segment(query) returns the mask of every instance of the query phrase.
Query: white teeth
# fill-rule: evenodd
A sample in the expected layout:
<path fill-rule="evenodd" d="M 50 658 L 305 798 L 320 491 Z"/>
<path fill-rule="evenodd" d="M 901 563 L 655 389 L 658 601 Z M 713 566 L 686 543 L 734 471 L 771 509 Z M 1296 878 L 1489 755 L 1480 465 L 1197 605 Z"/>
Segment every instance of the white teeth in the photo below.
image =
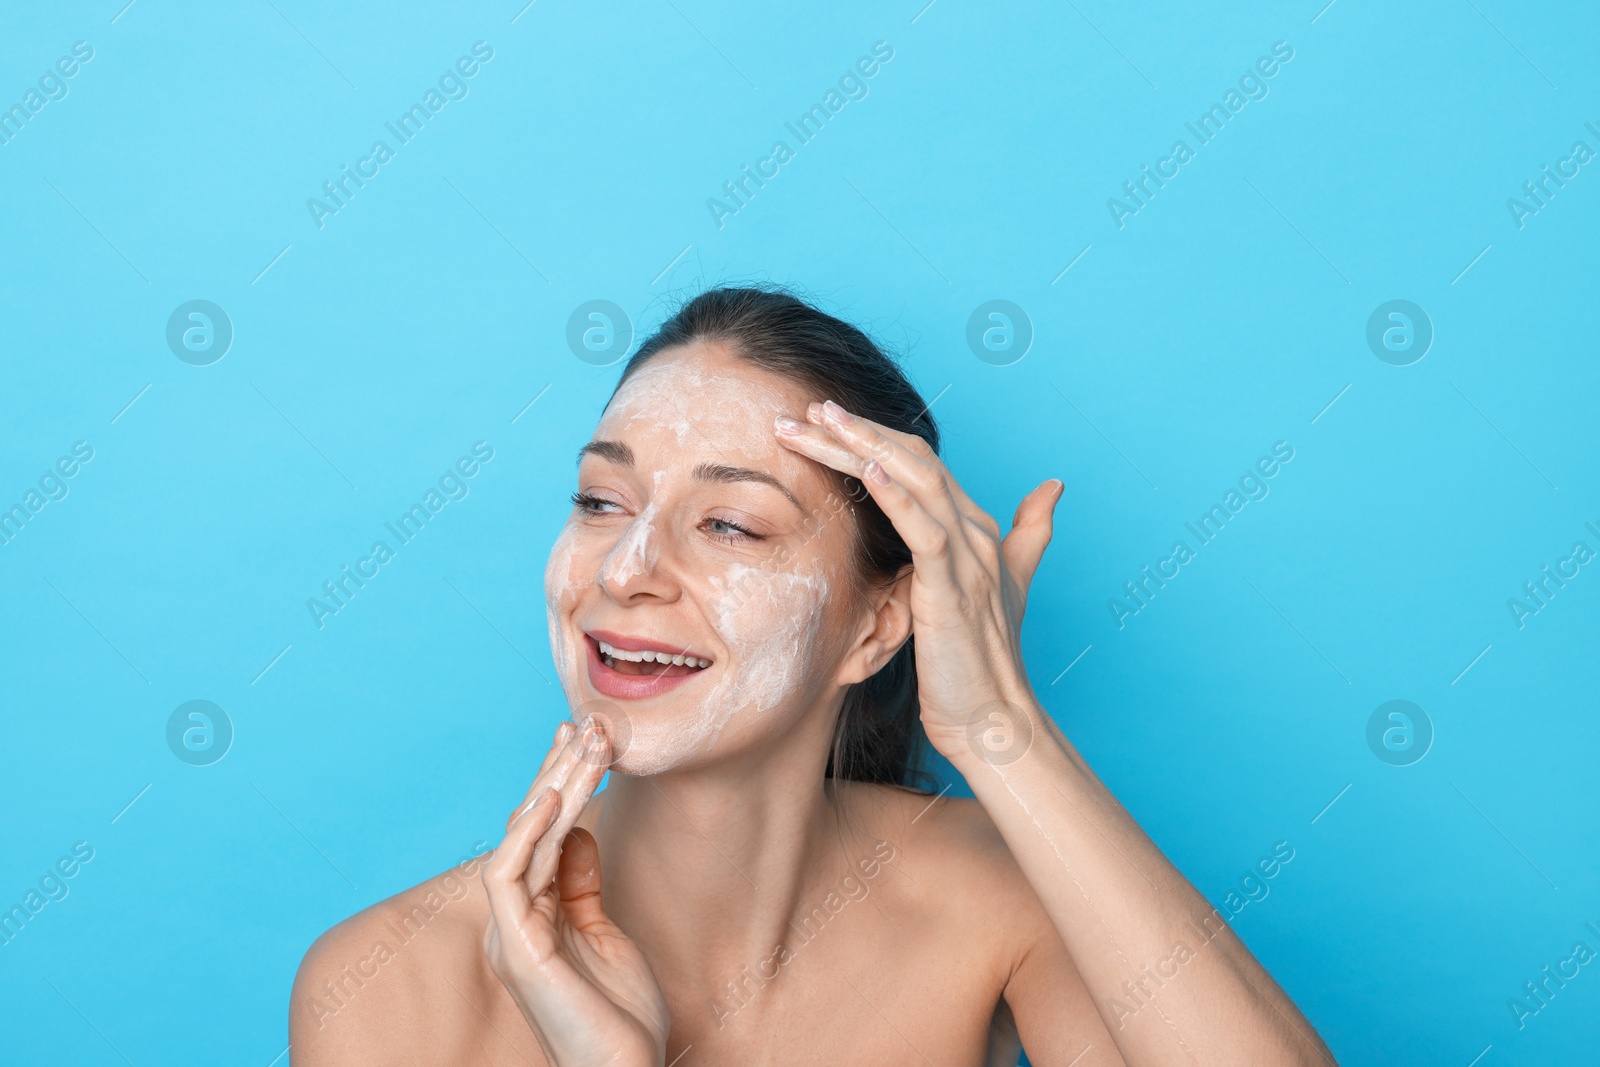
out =
<path fill-rule="evenodd" d="M 709 667 L 711 660 L 683 654 L 672 655 L 663 652 L 645 651 L 628 651 L 620 650 L 603 641 L 597 641 L 601 653 L 608 658 L 633 662 L 659 662 L 663 664 L 687 665 L 698 668 Z"/>

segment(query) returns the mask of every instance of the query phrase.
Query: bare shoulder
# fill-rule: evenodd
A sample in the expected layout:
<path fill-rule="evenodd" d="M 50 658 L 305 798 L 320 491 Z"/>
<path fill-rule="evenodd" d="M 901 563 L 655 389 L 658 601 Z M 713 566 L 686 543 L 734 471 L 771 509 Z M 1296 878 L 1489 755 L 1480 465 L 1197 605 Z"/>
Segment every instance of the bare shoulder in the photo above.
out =
<path fill-rule="evenodd" d="M 947 958 L 959 958 L 990 973 L 1006 1007 L 995 1019 L 1012 1032 L 1005 1045 L 1019 1033 L 1033 1063 L 1077 1062 L 1090 1045 L 1097 1050 L 1081 1066 L 1120 1064 L 1115 1045 L 1071 956 L 1034 889 L 1015 860 L 1002 834 L 979 802 L 969 798 L 930 795 L 884 786 L 857 786 L 856 805 L 877 836 L 891 843 L 907 876 L 914 880 L 917 916 L 924 919 L 928 936 L 938 939 Z"/>
<path fill-rule="evenodd" d="M 489 854 L 485 852 L 347 918 L 318 937 L 305 954 L 295 978 L 290 1005 L 290 1042 L 294 1067 L 375 1064 L 424 1064 L 452 1058 L 451 1051 L 471 1035 L 451 1033 L 474 1015 L 458 1002 L 465 996 L 477 1006 L 488 998 L 481 961 L 481 940 L 487 919 L 487 905 L 479 873 Z"/>
<path fill-rule="evenodd" d="M 892 863 L 912 880 L 916 894 L 954 920 L 964 922 L 982 914 L 982 928 L 992 944 L 1004 944 L 1007 939 L 995 940 L 997 933 L 1015 937 L 1014 946 L 1021 950 L 1050 923 L 996 825 L 976 800 L 882 785 L 849 782 L 843 792 L 855 820 L 896 854 Z"/>
<path fill-rule="evenodd" d="M 850 782 L 842 784 L 842 793 L 852 820 L 893 843 L 921 853 L 920 859 L 931 866 L 929 873 L 945 871 L 970 877 L 981 872 L 1004 877 L 1020 874 L 1001 834 L 980 803 L 973 799 L 879 784 Z"/>

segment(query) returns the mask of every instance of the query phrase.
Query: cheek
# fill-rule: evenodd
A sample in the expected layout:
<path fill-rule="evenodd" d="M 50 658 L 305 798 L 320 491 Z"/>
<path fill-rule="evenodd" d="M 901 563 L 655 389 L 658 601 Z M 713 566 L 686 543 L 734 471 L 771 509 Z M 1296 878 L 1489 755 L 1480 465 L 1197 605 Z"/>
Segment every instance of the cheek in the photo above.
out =
<path fill-rule="evenodd" d="M 574 526 L 569 525 L 564 528 L 552 547 L 544 578 L 544 586 L 547 609 L 552 612 L 575 599 L 576 584 L 572 573 L 575 565 L 577 545 Z"/>
<path fill-rule="evenodd" d="M 644 717 L 634 720 L 631 748 L 612 768 L 627 774 L 644 775 L 661 773 L 713 748 L 726 727 L 746 711 L 762 712 L 790 702 L 813 676 L 819 655 L 818 642 L 822 632 L 828 584 L 820 573 L 792 573 L 737 566 L 710 579 L 712 591 L 706 602 L 707 619 L 735 662 L 710 691 L 678 714 L 663 718 Z"/>
<path fill-rule="evenodd" d="M 712 579 L 717 594 L 711 606 L 711 624 L 738 662 L 734 677 L 728 681 L 753 710 L 765 711 L 791 695 L 805 683 L 815 661 L 829 584 L 819 571 L 772 571 L 736 565 L 723 577 Z"/>
<path fill-rule="evenodd" d="M 581 558 L 577 552 L 576 530 L 570 524 L 561 533 L 553 546 L 546 570 L 544 583 L 549 641 L 553 660 L 569 703 L 577 699 L 579 679 L 582 669 L 581 650 L 570 641 L 564 619 L 569 609 L 576 601 L 583 584 L 574 571 L 581 569 Z"/>

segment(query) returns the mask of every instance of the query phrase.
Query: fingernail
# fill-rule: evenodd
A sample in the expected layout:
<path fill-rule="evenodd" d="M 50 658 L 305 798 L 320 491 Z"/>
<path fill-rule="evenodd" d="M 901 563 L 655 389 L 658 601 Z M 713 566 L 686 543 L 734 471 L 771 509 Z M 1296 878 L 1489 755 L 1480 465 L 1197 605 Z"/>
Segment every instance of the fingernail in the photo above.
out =
<path fill-rule="evenodd" d="M 826 413 L 830 414 L 839 421 L 847 423 L 854 421 L 854 417 L 839 405 L 831 400 L 824 401 L 824 409 Z"/>
<path fill-rule="evenodd" d="M 876 460 L 870 460 L 863 466 L 863 474 L 866 479 L 879 486 L 886 486 L 890 484 L 890 478 Z"/>
<path fill-rule="evenodd" d="M 593 727 L 595 720 L 593 714 L 589 714 L 583 719 L 581 726 L 584 731 L 587 731 Z"/>
<path fill-rule="evenodd" d="M 807 419 L 813 421 L 820 422 L 823 414 L 823 405 L 816 402 L 809 402 L 807 408 Z"/>
<path fill-rule="evenodd" d="M 777 416 L 775 420 L 775 427 L 778 432 L 788 435 L 798 435 L 804 431 L 806 425 L 788 416 Z"/>

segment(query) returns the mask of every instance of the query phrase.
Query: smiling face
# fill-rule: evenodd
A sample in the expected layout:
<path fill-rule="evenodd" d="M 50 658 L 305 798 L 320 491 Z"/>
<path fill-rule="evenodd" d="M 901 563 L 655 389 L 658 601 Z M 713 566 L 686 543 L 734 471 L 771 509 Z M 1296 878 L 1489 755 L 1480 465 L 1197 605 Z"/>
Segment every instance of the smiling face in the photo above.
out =
<path fill-rule="evenodd" d="M 841 687 L 841 662 L 862 637 L 852 554 L 854 520 L 820 465 L 779 445 L 772 431 L 776 415 L 804 419 L 810 391 L 735 357 L 721 343 L 696 343 L 658 353 L 623 385 L 606 410 L 579 463 L 579 501 L 552 550 L 544 581 L 552 651 L 571 708 L 602 700 L 622 709 L 630 733 L 613 768 L 627 774 L 653 774 L 776 737 Z"/>

